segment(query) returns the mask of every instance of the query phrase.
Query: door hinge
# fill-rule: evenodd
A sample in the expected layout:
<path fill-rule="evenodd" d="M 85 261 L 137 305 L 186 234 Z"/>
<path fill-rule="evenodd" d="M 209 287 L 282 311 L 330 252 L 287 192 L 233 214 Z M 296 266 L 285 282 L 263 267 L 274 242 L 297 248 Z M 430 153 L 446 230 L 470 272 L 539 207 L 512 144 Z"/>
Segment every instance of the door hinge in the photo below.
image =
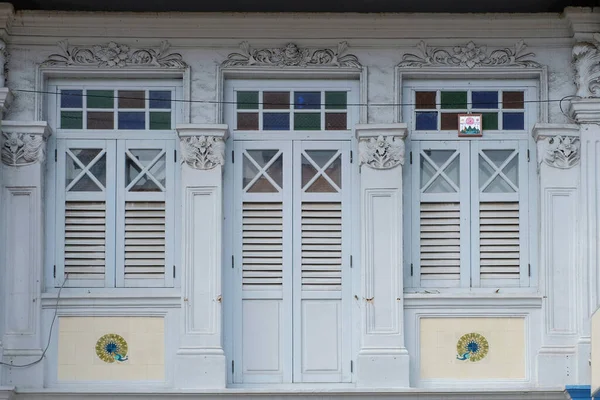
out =
<path fill-rule="evenodd" d="M 530 151 L 528 148 L 527 153 L 527 161 L 530 162 Z"/>
<path fill-rule="evenodd" d="M 231 369 L 233 375 L 234 373 L 234 361 L 232 360 L 231 365 Z"/>
<path fill-rule="evenodd" d="M 413 263 L 411 263 L 410 266 L 410 275 L 413 276 Z"/>
<path fill-rule="evenodd" d="M 178 150 L 174 149 L 174 154 L 173 152 L 174 156 L 174 162 L 177 162 L 177 151 Z"/>
<path fill-rule="evenodd" d="M 528 264 L 528 276 L 531 277 L 531 264 Z"/>
<path fill-rule="evenodd" d="M 350 255 L 350 268 L 353 268 L 353 257 L 354 256 Z"/>
<path fill-rule="evenodd" d="M 350 163 L 353 163 L 353 151 L 350 151 Z"/>
<path fill-rule="evenodd" d="M 56 265 L 54 265 L 53 270 L 53 275 L 55 279 L 56 277 Z"/>
<path fill-rule="evenodd" d="M 413 154 L 411 150 L 409 157 L 409 163 L 412 164 L 413 162 Z"/>
<path fill-rule="evenodd" d="M 231 267 L 233 270 L 234 266 L 234 257 L 232 254 L 231 261 Z"/>
<path fill-rule="evenodd" d="M 234 152 L 232 149 L 232 163 L 234 163 Z"/>
<path fill-rule="evenodd" d="M 55 149 L 55 162 L 57 162 L 57 149 Z"/>
<path fill-rule="evenodd" d="M 350 372 L 353 373 L 353 362 L 351 359 L 350 366 Z"/>
<path fill-rule="evenodd" d="M 176 278 L 176 267 L 177 266 L 173 265 L 173 278 Z"/>

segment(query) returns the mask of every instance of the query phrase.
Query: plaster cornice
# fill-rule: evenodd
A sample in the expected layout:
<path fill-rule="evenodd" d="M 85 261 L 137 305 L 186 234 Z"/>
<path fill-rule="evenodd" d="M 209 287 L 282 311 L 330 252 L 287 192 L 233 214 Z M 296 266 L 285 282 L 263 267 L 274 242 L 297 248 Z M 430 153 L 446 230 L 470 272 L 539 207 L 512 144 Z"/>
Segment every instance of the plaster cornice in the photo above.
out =
<path fill-rule="evenodd" d="M 564 16 L 570 23 L 573 36 L 578 41 L 590 41 L 593 33 L 600 31 L 600 8 L 578 7 L 567 7 L 564 11 Z"/>
<path fill-rule="evenodd" d="M 214 39 L 241 38 L 245 40 L 275 38 L 279 40 L 310 39 L 325 39 L 352 40 L 352 38 L 383 39 L 473 38 L 475 31 L 478 39 L 491 38 L 567 38 L 571 35 L 569 22 L 555 14 L 488 14 L 482 15 L 462 14 L 386 14 L 368 15 L 353 13 L 344 14 L 336 13 L 295 13 L 291 14 L 269 13 L 128 13 L 23 11 L 18 13 L 11 34 L 15 37 L 60 38 L 71 37 L 106 38 L 110 37 L 125 38 L 161 38 L 168 39 L 179 38 Z"/>

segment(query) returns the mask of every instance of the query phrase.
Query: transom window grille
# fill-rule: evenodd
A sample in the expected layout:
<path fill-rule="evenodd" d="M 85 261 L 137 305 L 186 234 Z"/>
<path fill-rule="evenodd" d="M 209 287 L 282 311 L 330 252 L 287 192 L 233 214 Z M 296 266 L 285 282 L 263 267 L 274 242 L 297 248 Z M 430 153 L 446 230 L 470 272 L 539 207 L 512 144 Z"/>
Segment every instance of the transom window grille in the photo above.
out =
<path fill-rule="evenodd" d="M 59 129 L 88 130 L 171 130 L 173 125 L 172 90 L 91 89 L 69 89 L 60 89 L 59 103 L 60 113 L 60 124 Z"/>
<path fill-rule="evenodd" d="M 293 91 L 285 90 L 269 91 L 258 90 L 254 91 L 236 91 L 236 129 L 243 131 L 310 131 L 329 130 L 336 131 L 348 129 L 348 91 Z"/>
<path fill-rule="evenodd" d="M 525 106 L 523 90 L 485 90 L 423 90 L 415 91 L 413 100 L 415 105 L 414 112 L 414 130 L 419 131 L 458 131 L 458 114 L 473 113 L 482 113 L 482 131 L 521 131 L 525 129 Z"/>

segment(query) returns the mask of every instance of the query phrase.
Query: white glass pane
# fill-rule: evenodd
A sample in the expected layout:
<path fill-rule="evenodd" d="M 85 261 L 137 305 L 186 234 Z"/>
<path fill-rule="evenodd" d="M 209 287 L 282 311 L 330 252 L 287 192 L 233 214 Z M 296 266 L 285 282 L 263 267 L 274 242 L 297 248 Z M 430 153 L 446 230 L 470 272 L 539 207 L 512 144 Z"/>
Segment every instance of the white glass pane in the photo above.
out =
<path fill-rule="evenodd" d="M 244 154 L 243 161 L 243 169 L 242 188 L 246 188 L 248 185 L 257 174 L 258 170 L 250 160 L 248 159 L 248 155 Z"/>
<path fill-rule="evenodd" d="M 283 187 L 283 154 L 281 154 L 269 167 L 265 173 L 281 188 Z"/>
<path fill-rule="evenodd" d="M 264 167 L 278 152 L 278 150 L 248 150 L 247 153 L 260 167 Z"/>
<path fill-rule="evenodd" d="M 320 168 L 324 167 L 332 158 L 338 151 L 332 150 L 309 150 L 305 152 Z"/>

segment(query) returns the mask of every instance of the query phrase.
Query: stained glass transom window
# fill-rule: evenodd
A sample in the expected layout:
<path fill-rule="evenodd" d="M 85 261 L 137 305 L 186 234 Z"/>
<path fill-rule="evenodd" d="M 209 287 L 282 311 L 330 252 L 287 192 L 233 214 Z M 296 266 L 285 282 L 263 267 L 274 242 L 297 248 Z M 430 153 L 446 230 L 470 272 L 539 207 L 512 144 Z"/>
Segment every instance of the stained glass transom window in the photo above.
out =
<path fill-rule="evenodd" d="M 172 102 L 172 90 L 130 90 L 108 89 L 61 89 L 60 94 L 60 129 L 89 130 L 171 130 L 173 113 Z"/>
<path fill-rule="evenodd" d="M 458 114 L 471 113 L 482 113 L 482 124 L 483 131 L 525 130 L 525 110 L 524 91 L 513 90 L 425 90 L 414 92 L 415 115 L 414 122 L 416 131 L 458 131 Z"/>
<path fill-rule="evenodd" d="M 348 122 L 348 106 L 347 101 L 348 95 L 346 91 L 290 91 L 275 90 L 271 91 L 236 91 L 236 129 L 242 131 L 311 131 L 328 130 L 332 131 L 347 130 Z"/>

